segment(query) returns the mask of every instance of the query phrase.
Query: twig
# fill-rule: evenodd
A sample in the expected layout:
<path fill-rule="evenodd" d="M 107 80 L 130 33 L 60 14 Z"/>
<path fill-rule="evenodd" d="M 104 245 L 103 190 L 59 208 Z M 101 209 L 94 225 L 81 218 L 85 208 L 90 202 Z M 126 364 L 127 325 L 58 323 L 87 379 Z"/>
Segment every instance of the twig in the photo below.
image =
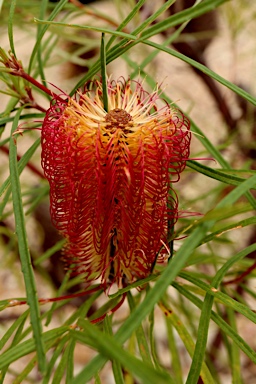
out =
<path fill-rule="evenodd" d="M 38 176 L 43 179 L 45 179 L 45 177 L 43 173 L 35 166 L 30 162 L 29 163 L 28 161 L 27 166 L 32 172 Z M 9 156 L 9 148 L 5 146 L 0 146 L 0 150 Z M 17 154 L 17 157 L 18 161 L 20 160 L 22 156 Z"/>

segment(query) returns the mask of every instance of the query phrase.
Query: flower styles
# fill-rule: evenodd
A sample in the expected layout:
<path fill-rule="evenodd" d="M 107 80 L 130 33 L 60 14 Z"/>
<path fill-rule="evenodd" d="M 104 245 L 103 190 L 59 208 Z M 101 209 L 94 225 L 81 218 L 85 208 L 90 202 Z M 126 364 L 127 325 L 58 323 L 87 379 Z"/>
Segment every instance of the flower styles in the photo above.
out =
<path fill-rule="evenodd" d="M 42 166 L 50 185 L 50 204 L 53 224 L 68 241 L 64 249 L 64 259 L 74 273 L 84 273 L 88 282 L 101 277 L 103 284 L 116 281 L 120 286 L 125 278 L 128 282 L 146 277 L 150 274 L 156 261 L 163 261 L 170 231 L 178 217 L 178 199 L 170 184 L 179 180 L 179 175 L 184 168 L 188 159 L 191 136 L 188 119 L 178 110 L 170 106 L 160 98 L 157 89 L 151 94 L 146 92 L 140 82 L 120 80 L 116 82 L 109 80 L 107 84 L 108 100 L 108 111 L 104 111 L 102 82 L 98 80 L 87 83 L 82 91 L 78 92 L 76 96 L 65 101 L 56 100 L 47 112 L 42 126 Z"/>

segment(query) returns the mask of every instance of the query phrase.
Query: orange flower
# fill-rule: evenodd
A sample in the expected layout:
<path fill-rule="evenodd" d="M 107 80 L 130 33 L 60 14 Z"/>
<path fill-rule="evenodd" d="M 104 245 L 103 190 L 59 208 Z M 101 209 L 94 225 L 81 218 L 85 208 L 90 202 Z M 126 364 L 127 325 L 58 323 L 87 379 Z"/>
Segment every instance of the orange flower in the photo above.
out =
<path fill-rule="evenodd" d="M 191 136 L 188 119 L 178 110 L 169 105 L 160 98 L 156 89 L 151 95 L 144 90 L 141 83 L 128 80 L 108 81 L 108 112 L 104 111 L 102 83 L 97 80 L 87 83 L 83 91 L 78 92 L 75 98 L 69 98 L 67 102 L 56 100 L 47 112 L 42 129 L 42 166 L 50 185 L 50 201 L 52 222 L 68 241 L 64 251 L 64 258 L 74 273 L 85 273 L 87 282 L 101 277 L 103 284 L 116 281 L 120 286 L 124 280 L 129 282 L 149 276 L 156 261 L 161 262 L 165 257 L 169 233 L 178 217 L 178 204 L 177 197 L 171 186 L 173 182 L 178 182 L 180 173 L 184 168 L 188 159 Z"/>

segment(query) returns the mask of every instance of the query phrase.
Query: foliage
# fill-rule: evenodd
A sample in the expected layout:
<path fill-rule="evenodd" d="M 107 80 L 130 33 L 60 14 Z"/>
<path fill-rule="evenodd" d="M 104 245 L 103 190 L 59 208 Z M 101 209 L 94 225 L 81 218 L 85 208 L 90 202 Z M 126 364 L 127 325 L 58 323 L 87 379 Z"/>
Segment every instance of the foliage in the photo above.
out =
<path fill-rule="evenodd" d="M 8 44 L 4 43 L 6 50 L 1 49 L 1 65 L 0 69 L 1 91 L 4 95 L 0 117 L 1 155 L 5 160 L 9 154 L 9 172 L 1 164 L 0 209 L 1 221 L 0 234 L 1 276 L 12 276 L 19 285 L 20 265 L 23 278 L 22 287 L 24 298 L 10 296 L 8 291 L 1 294 L 0 382 L 24 383 L 28 382 L 80 384 L 89 382 L 144 383 L 224 383 L 227 376 L 235 383 L 250 382 L 245 370 L 256 363 L 255 341 L 246 339 L 239 326 L 251 329 L 256 321 L 253 282 L 255 278 L 255 197 L 256 181 L 253 138 L 255 134 L 256 98 L 249 92 L 211 70 L 204 62 L 170 46 L 187 37 L 183 34 L 189 21 L 216 9 L 228 21 L 235 8 L 224 0 L 204 0 L 176 13 L 167 12 L 176 1 L 157 2 L 144 18 L 150 0 L 123 2 L 119 0 L 114 1 L 115 18 L 104 7 L 85 5 L 77 1 L 62 0 L 58 2 L 13 0 L 2 2 L 1 17 L 2 25 L 8 26 Z M 220 117 L 221 125 L 218 129 L 226 132 L 225 140 L 214 143 L 206 127 L 194 122 L 195 111 L 200 116 L 201 105 L 195 105 L 191 114 L 189 110 L 184 111 L 191 121 L 194 146 L 178 191 L 183 212 L 201 212 L 197 215 L 187 213 L 180 218 L 170 241 L 174 246 L 173 256 L 165 267 L 157 266 L 150 277 L 113 292 L 97 290 L 97 286 L 87 287 L 82 276 L 72 277 L 62 271 L 60 280 L 52 271 L 63 268 L 57 260 L 64 242 L 56 233 L 52 233 L 53 243 L 44 248 L 48 228 L 44 226 L 40 209 L 44 211 L 49 189 L 39 165 L 40 128 L 53 93 L 68 92 L 60 83 L 51 84 L 52 74 L 75 65 L 76 73 L 63 81 L 70 95 L 100 72 L 102 65 L 100 50 L 101 33 L 105 33 L 107 72 L 125 64 L 125 70 L 131 78 L 144 78 L 144 83 L 151 92 L 156 86 L 152 64 L 157 63 L 158 54 L 167 59 L 174 57 L 222 85 L 236 96 L 243 114 L 235 122 L 235 129 Z M 21 29 L 35 38 L 24 53 L 19 51 L 19 33 Z M 49 304 L 47 297 L 38 300 L 38 292 L 52 296 L 64 296 L 66 298 Z M 161 97 L 172 103 L 169 92 L 163 87 Z M 226 148 L 235 147 L 235 156 L 227 156 Z M 243 19 L 236 17 L 239 30 L 234 36 L 239 36 Z M 124 293 L 126 297 L 125 304 L 117 310 Z M 243 134 L 244 125 L 248 134 L 245 142 Z M 36 226 L 31 235 L 30 220 Z M 193 192 L 193 183 L 201 186 Z M 85 355 L 81 364 L 81 354 Z"/>

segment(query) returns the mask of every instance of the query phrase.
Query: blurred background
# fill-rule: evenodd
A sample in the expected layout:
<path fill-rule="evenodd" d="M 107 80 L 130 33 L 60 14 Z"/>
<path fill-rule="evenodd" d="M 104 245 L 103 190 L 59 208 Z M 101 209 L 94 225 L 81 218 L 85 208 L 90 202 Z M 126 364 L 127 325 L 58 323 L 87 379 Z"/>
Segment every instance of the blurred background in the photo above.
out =
<path fill-rule="evenodd" d="M 160 84 L 164 92 L 188 115 L 235 169 L 256 170 L 256 109 L 222 85 L 177 58 L 160 52 L 147 63 L 153 49 L 141 43 L 108 65 L 107 72 L 116 80 L 119 76 L 141 78 L 145 76 Z M 168 45 L 179 52 L 205 65 L 221 76 L 256 96 L 256 1 L 236 0 L 226 3 L 217 9 L 189 22 L 178 37 Z M 45 58 L 45 77 L 48 83 L 67 93 L 88 70 L 99 56 L 100 34 L 96 32 L 52 26 L 48 38 L 52 40 L 51 48 L 46 51 L 49 56 Z M 24 207 L 31 255 L 34 261 L 62 239 L 50 223 L 48 193 L 40 164 L 40 148 L 38 148 L 30 162 L 32 166 L 26 167 L 21 177 Z M 23 279 L 19 261 L 10 197 L 0 220 L 0 299 L 25 296 Z M 205 213 L 231 189 L 199 174 L 188 171 L 183 174 L 180 182 L 175 186 L 178 192 L 181 210 Z M 83 25 L 103 26 L 115 29 L 133 8 L 136 2 L 132 0 L 122 1 L 104 1 L 82 2 L 74 0 L 69 3 L 77 9 L 71 15 L 67 12 L 65 21 Z M 14 17 L 14 38 L 16 54 L 26 69 L 36 38 L 36 25 L 33 17 L 38 17 L 40 1 L 29 2 L 18 0 Z M 40 264 L 35 263 L 36 281 L 39 297 L 53 297 L 63 281 L 65 275 L 59 250 Z M 245 227 L 226 234 L 215 245 L 214 252 L 226 258 L 242 247 L 255 242 L 256 229 Z M 222 353 L 222 337 L 217 329 L 213 326 L 210 333 L 211 359 L 219 371 L 221 383 L 228 384 L 232 382 L 225 358 L 222 362 L 216 354 Z M 146 1 L 140 11 L 125 28 L 125 32 L 130 33 L 158 9 L 164 1 Z M 0 45 L 8 52 L 9 46 L 7 27 L 11 1 L 3 1 L 0 17 Z M 238 316 L 237 323 L 239 334 L 256 349 L 256 337 L 255 326 Z M 7 326 L 25 310 L 21 307 L 15 307 L 4 310 L 0 316 L 0 336 Z M 41 133 L 37 129 L 18 138 L 18 153 L 21 157 Z M 163 364 L 168 364 L 165 360 L 167 344 L 163 325 L 160 316 L 157 330 L 158 348 Z M 242 359 L 244 384 L 255 384 L 256 369 L 244 355 Z M 3 145 L 0 151 L 0 184 L 4 182 L 9 173 L 7 147 Z M 51 326 L 58 325 L 73 308 L 79 306 L 84 299 L 80 298 L 63 307 L 53 319 Z M 161 20 L 194 4 L 193 0 L 177 0 L 157 21 Z M 76 351 L 77 370 L 89 360 L 95 352 L 81 345 Z M 192 140 L 191 158 L 206 158 L 210 156 L 195 135 Z M 168 29 L 152 39 L 161 44 L 174 35 L 175 29 Z M 1 82 L 1 112 L 5 111 L 9 101 Z M 102 383 L 113 383 L 107 364 L 101 376 Z M 184 348 L 180 345 L 185 375 L 190 361 Z M 10 127 L 8 123 L 1 131 L 1 143 L 10 135 Z M 214 266 L 204 264 L 197 270 L 212 273 Z M 37 94 L 37 102 L 48 109 L 48 101 Z M 246 292 L 240 287 L 232 287 L 240 295 L 246 300 Z M 83 288 L 80 282 L 69 289 L 69 294 Z M 215 160 L 205 160 L 203 164 L 219 168 Z M 206 245 L 202 253 L 208 258 L 212 251 Z M 116 316 L 121 319 L 125 316 L 125 305 Z M 25 364 L 21 359 L 13 369 L 17 371 Z M 5 379 L 6 384 L 13 383 L 13 377 L 10 373 Z M 250 295 L 249 304 L 255 309 L 255 303 Z M 175 250 L 179 248 L 179 241 L 174 241 Z M 250 286 L 255 288 L 255 279 L 250 281 Z M 248 256 L 255 261 L 255 253 Z"/>

